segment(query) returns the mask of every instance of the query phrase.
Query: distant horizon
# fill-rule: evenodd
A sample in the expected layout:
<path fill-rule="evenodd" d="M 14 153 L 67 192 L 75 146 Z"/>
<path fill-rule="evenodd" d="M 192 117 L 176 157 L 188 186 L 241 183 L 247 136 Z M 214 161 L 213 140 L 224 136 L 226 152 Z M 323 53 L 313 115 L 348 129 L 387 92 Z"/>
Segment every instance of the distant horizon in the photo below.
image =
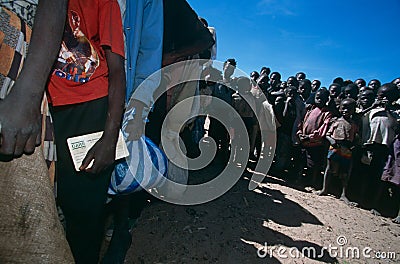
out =
<path fill-rule="evenodd" d="M 283 81 L 299 72 L 304 72 L 311 81 L 315 79 L 321 80 L 322 86 L 328 87 L 337 76 L 354 81 L 358 78 L 363 78 L 367 83 L 372 79 L 379 79 L 382 84 L 389 82 L 400 76 L 400 36 L 398 26 L 400 22 L 400 0 L 386 0 L 378 2 L 371 0 L 364 1 L 358 0 L 349 1 L 339 0 L 332 2 L 327 2 L 314 0 L 305 1 L 283 0 L 235 0 L 229 1 L 187 0 L 199 16 L 204 17 L 208 22 L 210 26 L 215 27 L 217 38 L 217 60 L 224 61 L 229 58 L 235 58 L 238 62 L 237 67 L 248 74 L 255 70 L 259 72 L 262 66 L 270 67 L 272 73 L 276 71 L 280 73 Z"/>

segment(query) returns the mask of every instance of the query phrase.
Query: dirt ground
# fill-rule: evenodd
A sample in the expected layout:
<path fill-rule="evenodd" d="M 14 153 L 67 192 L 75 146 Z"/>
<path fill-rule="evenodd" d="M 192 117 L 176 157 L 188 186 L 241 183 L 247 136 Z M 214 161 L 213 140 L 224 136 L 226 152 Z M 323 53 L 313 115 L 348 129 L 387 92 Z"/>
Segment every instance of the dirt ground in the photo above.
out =
<path fill-rule="evenodd" d="M 276 177 L 268 176 L 260 186 L 252 192 L 248 190 L 249 179 L 252 175 L 247 171 L 232 189 L 216 200 L 196 206 L 181 206 L 159 201 L 152 203 L 143 210 L 137 225 L 132 232 L 133 242 L 126 259 L 126 263 L 400 263 L 400 225 L 391 222 L 391 218 L 374 216 L 367 210 L 348 206 L 333 196 L 318 196 L 310 191 Z M 191 183 L 206 181 L 221 170 L 221 165 L 211 165 L 204 169 L 190 174 Z"/>

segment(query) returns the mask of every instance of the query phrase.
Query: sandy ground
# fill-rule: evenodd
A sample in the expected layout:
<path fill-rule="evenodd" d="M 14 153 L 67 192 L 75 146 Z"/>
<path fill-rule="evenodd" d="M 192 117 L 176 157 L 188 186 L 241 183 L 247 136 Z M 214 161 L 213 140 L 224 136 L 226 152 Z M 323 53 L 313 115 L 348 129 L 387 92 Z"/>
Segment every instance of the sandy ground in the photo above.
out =
<path fill-rule="evenodd" d="M 400 263 L 400 225 L 392 223 L 391 218 L 374 216 L 367 210 L 348 206 L 333 196 L 318 196 L 311 192 L 278 178 L 268 176 L 258 188 L 253 191 L 247 190 L 251 173 L 245 172 L 235 186 L 218 199 L 204 204 L 193 206 L 181 206 L 159 201 L 153 203 L 142 211 L 137 227 L 132 230 L 133 242 L 126 259 L 126 263 Z M 221 170 L 221 165 L 211 165 L 204 169 L 190 174 L 190 181 L 193 183 L 206 181 Z"/>

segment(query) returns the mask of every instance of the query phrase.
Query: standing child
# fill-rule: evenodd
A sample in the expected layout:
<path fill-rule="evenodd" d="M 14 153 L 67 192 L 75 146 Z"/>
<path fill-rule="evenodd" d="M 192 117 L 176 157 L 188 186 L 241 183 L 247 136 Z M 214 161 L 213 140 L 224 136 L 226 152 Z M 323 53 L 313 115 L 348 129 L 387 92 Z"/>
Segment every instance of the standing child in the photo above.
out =
<path fill-rule="evenodd" d="M 362 118 L 363 124 L 362 139 L 364 150 L 362 161 L 365 165 L 364 168 L 366 178 L 362 187 L 364 199 L 370 202 L 371 212 L 376 215 L 381 215 L 378 211 L 382 195 L 385 187 L 381 180 L 382 173 L 389 153 L 389 148 L 393 143 L 399 126 L 393 110 L 393 103 L 400 97 L 396 86 L 392 83 L 388 83 L 383 85 L 378 89 L 376 102 L 368 109 L 365 110 L 366 112 Z"/>
<path fill-rule="evenodd" d="M 223 80 L 215 86 L 211 95 L 222 100 L 231 105 L 232 101 L 232 97 L 233 91 L 236 87 L 236 78 L 232 77 L 236 68 L 237 63 L 235 59 L 231 58 L 226 60 L 223 65 Z M 229 143 L 230 138 L 228 132 L 222 124 L 217 119 L 210 117 L 209 136 L 213 138 L 219 146 L 217 149 L 217 158 L 220 163 L 226 162 L 226 158 L 229 157 L 230 148 Z M 214 110 L 221 112 L 227 112 L 227 104 L 216 104 Z"/>
<path fill-rule="evenodd" d="M 332 113 L 333 116 L 339 116 L 339 111 L 338 109 L 340 104 L 340 100 L 339 98 L 341 91 L 341 85 L 337 83 L 332 83 L 329 87 L 329 99 L 327 103 L 328 108 L 329 108 Z"/>
<path fill-rule="evenodd" d="M 317 194 L 322 195 L 327 194 L 330 183 L 330 179 L 329 175 L 332 173 L 340 179 L 342 184 L 342 192 L 340 198 L 343 201 L 347 204 L 355 206 L 356 204 L 349 201 L 346 195 L 346 192 L 352 166 L 352 151 L 356 139 L 356 135 L 358 130 L 358 126 L 352 118 L 352 116 L 355 112 L 356 102 L 353 98 L 347 98 L 341 101 L 339 112 L 340 110 L 341 117 L 334 120 L 326 136 L 326 137 L 330 144 L 330 147 L 328 153 L 327 165 L 325 170 L 323 188 Z"/>
<path fill-rule="evenodd" d="M 295 157 L 294 153 L 302 153 L 298 151 L 299 140 L 296 134 L 298 125 L 304 117 L 305 111 L 304 103 L 300 97 L 295 86 L 290 86 L 284 89 L 284 95 L 283 99 L 279 100 L 277 105 L 274 107 L 276 117 L 281 126 L 277 128 L 277 141 L 275 162 L 273 165 L 273 171 L 280 174 L 287 169 L 292 172 L 290 164 L 292 159 L 297 162 L 299 157 Z"/>
<path fill-rule="evenodd" d="M 391 147 L 390 146 L 389 156 L 387 161 L 382 175 L 381 180 L 389 183 L 388 186 L 393 187 L 396 192 L 399 193 L 400 189 L 400 134 L 397 133 L 396 137 Z M 394 223 L 400 224 L 400 207 L 396 218 L 392 219 Z"/>
<path fill-rule="evenodd" d="M 329 98 L 329 92 L 325 89 L 320 88 L 316 93 L 314 105 L 311 105 L 306 113 L 297 133 L 302 145 L 306 152 L 307 166 L 311 171 L 314 186 L 317 184 L 318 178 L 322 168 L 327 151 L 327 146 L 325 138 L 332 116 L 332 114 L 326 106 Z"/>
<path fill-rule="evenodd" d="M 234 131 L 233 135 L 232 145 L 233 157 L 235 161 L 241 161 L 236 157 L 244 157 L 240 153 L 243 149 L 243 144 L 247 137 L 250 143 L 252 141 L 250 137 L 253 135 L 252 131 L 255 119 L 255 116 L 252 107 L 255 109 L 255 99 L 251 92 L 251 83 L 249 78 L 245 77 L 239 77 L 237 80 L 238 91 L 232 95 L 232 105 L 238 113 L 242 120 L 246 128 L 247 134 L 243 135 Z"/>
<path fill-rule="evenodd" d="M 66 224 L 66 236 L 75 259 L 75 263 L 97 263 L 103 236 L 105 217 L 105 205 L 109 183 L 115 157 L 116 144 L 118 137 L 124 105 L 125 87 L 124 54 L 124 48 L 121 17 L 119 5 L 116 0 L 88 0 L 84 1 L 70 0 L 68 8 L 68 15 L 59 57 L 48 85 L 48 93 L 50 97 L 52 115 L 53 115 L 58 158 L 56 171 L 57 179 L 58 202 L 65 216 Z M 67 138 L 100 131 L 104 131 L 102 136 L 89 151 L 83 161 L 79 171 L 75 170 L 67 145 Z M 93 161 L 93 167 L 88 165 Z"/>

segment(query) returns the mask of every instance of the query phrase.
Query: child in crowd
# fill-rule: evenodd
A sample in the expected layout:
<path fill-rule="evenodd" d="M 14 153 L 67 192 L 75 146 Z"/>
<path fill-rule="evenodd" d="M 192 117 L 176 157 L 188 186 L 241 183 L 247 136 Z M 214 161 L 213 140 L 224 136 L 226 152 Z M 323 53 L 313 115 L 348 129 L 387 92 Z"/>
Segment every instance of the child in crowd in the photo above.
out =
<path fill-rule="evenodd" d="M 255 109 L 255 99 L 251 92 L 251 83 L 249 78 L 245 77 L 239 77 L 237 80 L 238 91 L 232 95 L 232 105 L 239 115 L 244 123 L 246 128 L 247 133 L 244 135 L 237 132 L 231 129 L 231 134 L 233 131 L 232 150 L 233 154 L 232 155 L 234 161 L 239 162 L 241 159 L 237 157 L 247 157 L 239 154 L 239 152 L 243 150 L 243 143 L 249 138 L 249 143 L 252 142 L 251 136 L 253 135 L 252 131 L 255 120 L 255 116 L 252 108 Z"/>
<path fill-rule="evenodd" d="M 389 187 L 393 188 L 393 190 L 399 194 L 400 190 L 400 134 L 398 133 L 397 133 L 394 141 L 389 151 L 389 156 L 385 166 L 384 169 L 381 179 L 382 181 L 387 182 Z M 393 222 L 400 224 L 400 207 L 396 218 L 393 219 Z M 400 202 L 399 204 L 396 205 L 400 205 Z"/>
<path fill-rule="evenodd" d="M 228 104 L 231 105 L 232 101 L 232 95 L 236 89 L 237 82 L 236 81 L 236 77 L 232 77 L 236 68 L 237 63 L 235 59 L 231 58 L 226 60 L 223 65 L 223 75 L 222 82 L 215 85 L 212 95 L 216 98 L 223 100 L 226 104 L 217 103 L 212 107 L 216 108 L 214 110 L 222 113 L 227 111 Z M 217 120 L 216 118 L 210 117 L 209 136 L 213 138 L 217 144 L 217 161 L 224 164 L 229 156 L 230 148 L 229 142 L 230 140 L 230 135 L 222 123 Z"/>
<path fill-rule="evenodd" d="M 358 98 L 358 106 L 356 109 L 356 113 L 360 113 L 365 110 L 372 106 L 373 102 L 374 104 L 375 96 L 372 90 L 366 89 L 362 91 L 361 91 Z"/>
<path fill-rule="evenodd" d="M 252 132 L 250 146 L 250 156 L 249 158 L 254 161 L 256 161 L 259 157 L 261 150 L 261 139 L 260 128 L 258 122 L 254 122 L 253 129 L 252 127 Z M 257 113 L 259 113 L 261 105 L 265 99 L 265 94 L 261 88 L 257 83 L 258 78 L 254 82 L 252 78 L 251 79 L 251 86 L 252 84 L 251 92 L 255 100 L 256 104 L 256 109 Z M 269 75 L 264 75 L 264 81 L 267 80 L 268 76 Z"/>
<path fill-rule="evenodd" d="M 395 79 L 391 82 L 391 83 L 395 84 L 397 88 L 399 91 L 400 93 L 400 77 Z M 396 102 L 397 105 L 400 106 L 400 100 L 399 98 Z"/>
<path fill-rule="evenodd" d="M 260 77 L 260 74 L 256 71 L 252 71 L 254 72 L 251 72 L 250 77 L 251 81 L 253 82 L 251 83 L 256 83 L 258 78 Z"/>
<path fill-rule="evenodd" d="M 267 95 L 267 91 L 270 87 L 270 80 L 269 76 L 265 74 L 261 74 L 257 79 L 256 82 L 259 87 L 264 94 Z"/>
<path fill-rule="evenodd" d="M 317 79 L 316 79 L 312 81 L 311 86 L 311 92 L 314 93 L 321 87 L 321 81 Z"/>
<path fill-rule="evenodd" d="M 72 251 L 76 263 L 98 263 L 99 255 L 103 237 L 105 224 L 107 192 L 115 158 L 116 144 L 118 138 L 124 106 L 125 88 L 124 47 L 120 9 L 117 1 L 100 0 L 89 0 L 85 1 L 69 0 L 68 16 L 58 60 L 54 67 L 54 72 L 50 78 L 47 91 L 49 95 L 54 123 L 55 137 L 57 148 L 57 162 L 56 166 L 57 184 L 57 200 L 64 214 L 66 223 L 66 236 Z M 100 131 L 104 131 L 102 136 L 89 151 L 83 161 L 78 171 L 75 170 L 67 144 L 67 138 L 83 135 Z M 89 165 L 93 160 L 93 166 Z"/>
<path fill-rule="evenodd" d="M 332 83 L 329 87 L 329 99 L 327 103 L 327 105 L 329 109 L 332 113 L 332 115 L 336 117 L 340 115 L 339 111 L 340 99 L 339 97 L 341 93 L 341 85 L 336 83 Z"/>
<path fill-rule="evenodd" d="M 311 93 L 311 84 L 310 80 L 306 79 L 302 79 L 304 80 L 300 80 L 298 86 L 298 92 L 300 96 L 300 98 L 304 101 L 302 102 L 306 102 L 309 97 Z"/>
<path fill-rule="evenodd" d="M 367 87 L 372 90 L 373 90 L 376 95 L 378 91 L 378 90 L 381 86 L 381 82 L 377 79 L 373 79 L 369 81 Z"/>
<path fill-rule="evenodd" d="M 275 104 L 273 107 L 276 119 L 280 125 L 277 129 L 277 141 L 275 157 L 274 163 L 271 172 L 278 173 L 282 173 L 286 169 L 288 169 L 290 158 L 291 136 L 293 126 L 296 116 L 296 109 L 294 103 L 294 96 L 297 91 L 297 87 L 291 86 L 284 89 L 284 93 L 276 97 Z"/>
<path fill-rule="evenodd" d="M 362 197 L 370 202 L 371 212 L 377 215 L 381 214 L 377 210 L 383 189 L 381 178 L 384 166 L 388 156 L 389 147 L 393 144 L 398 127 L 398 123 L 393 112 L 393 102 L 397 100 L 399 96 L 397 88 L 394 84 L 388 83 L 382 86 L 378 89 L 376 102 L 371 107 L 366 109 L 362 118 L 362 131 L 363 155 L 361 161 L 364 165 L 363 170 L 365 176 L 365 180 L 362 189 Z M 369 198 L 373 198 L 371 203 Z"/>
<path fill-rule="evenodd" d="M 347 197 L 346 193 L 352 166 L 352 150 L 354 147 L 358 130 L 358 126 L 352 118 L 352 116 L 355 112 L 356 102 L 353 98 L 347 98 L 342 100 L 340 107 L 340 111 L 341 117 L 334 119 L 325 138 L 330 142 L 330 147 L 328 153 L 327 164 L 324 176 L 323 188 L 317 194 L 322 195 L 327 194 L 330 183 L 330 174 L 332 173 L 341 180 L 342 188 L 340 199 L 349 205 L 356 205 L 355 203 L 351 203 Z"/>
<path fill-rule="evenodd" d="M 364 80 L 365 79 L 359 78 L 355 80 L 354 83 L 355 84 L 357 85 L 359 91 L 363 86 L 364 88 L 366 85 L 366 81 Z"/>
<path fill-rule="evenodd" d="M 299 81 L 295 78 L 297 77 L 291 76 L 289 77 L 288 78 L 286 83 L 287 85 L 287 87 L 292 86 L 296 87 L 297 90 L 299 86 Z"/>
<path fill-rule="evenodd" d="M 316 92 L 314 105 L 310 106 L 306 113 L 303 121 L 300 125 L 299 129 L 297 133 L 301 143 L 306 152 L 307 164 L 307 168 L 311 170 L 314 187 L 317 184 L 318 178 L 322 168 L 327 150 L 327 146 L 325 137 L 328 130 L 332 114 L 326 106 L 329 98 L 329 92 L 325 89 L 320 89 Z"/>
<path fill-rule="evenodd" d="M 299 145 L 298 137 L 296 136 L 297 128 L 304 116 L 305 112 L 305 108 L 304 103 L 298 95 L 297 87 L 291 86 L 284 89 L 284 95 L 276 103 L 274 108 L 277 120 L 282 125 L 277 130 L 277 137 L 276 157 L 273 169 L 278 173 L 282 173 L 286 169 L 290 170 L 290 162 L 293 158 L 296 162 L 299 157 L 294 157 L 293 153 L 299 153 L 292 148 Z"/>
<path fill-rule="evenodd" d="M 346 98 L 351 98 L 355 100 L 357 100 L 358 95 L 359 91 L 357 85 L 352 83 L 346 86 L 343 91 L 343 97 Z"/>
<path fill-rule="evenodd" d="M 352 176 L 350 182 L 349 187 L 354 195 L 358 197 L 361 195 L 360 185 L 359 183 L 365 181 L 363 174 L 363 169 L 366 165 L 362 164 L 361 159 L 363 155 L 363 147 L 359 144 L 355 146 L 352 152 L 352 160 L 353 164 L 352 169 Z M 361 89 L 358 97 L 356 111 L 353 116 L 353 120 L 357 123 L 360 129 L 362 129 L 362 117 L 365 112 L 371 107 L 375 100 L 375 95 L 373 91 L 369 89 Z"/>

